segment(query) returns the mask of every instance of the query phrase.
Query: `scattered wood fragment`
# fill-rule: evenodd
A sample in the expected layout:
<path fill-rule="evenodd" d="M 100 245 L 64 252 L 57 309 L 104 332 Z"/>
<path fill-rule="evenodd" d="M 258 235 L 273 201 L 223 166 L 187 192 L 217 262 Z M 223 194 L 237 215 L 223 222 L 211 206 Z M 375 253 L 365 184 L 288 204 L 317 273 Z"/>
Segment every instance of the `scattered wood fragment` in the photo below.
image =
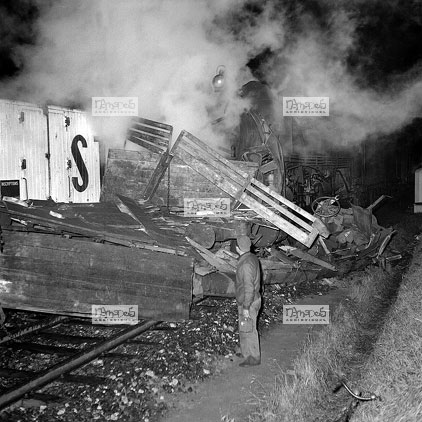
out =
<path fill-rule="evenodd" d="M 296 248 L 287 248 L 288 252 L 289 253 L 294 256 L 295 256 L 300 259 L 313 263 L 322 267 L 333 271 L 337 271 L 337 268 L 323 260 L 316 257 L 306 252 Z"/>
<path fill-rule="evenodd" d="M 224 272 L 235 272 L 236 268 L 231 263 L 226 261 L 223 259 L 218 257 L 213 253 L 198 243 L 188 237 L 186 237 L 187 240 L 198 252 L 207 262 L 218 270 Z"/>

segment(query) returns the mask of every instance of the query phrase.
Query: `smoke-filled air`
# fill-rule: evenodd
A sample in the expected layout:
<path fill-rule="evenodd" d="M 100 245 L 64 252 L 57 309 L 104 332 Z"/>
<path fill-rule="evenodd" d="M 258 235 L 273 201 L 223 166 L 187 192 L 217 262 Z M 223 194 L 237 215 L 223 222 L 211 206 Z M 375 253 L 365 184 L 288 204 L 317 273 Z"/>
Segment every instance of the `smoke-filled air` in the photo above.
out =
<path fill-rule="evenodd" d="M 6 96 L 39 103 L 70 104 L 90 109 L 92 96 L 135 96 L 139 98 L 139 116 L 169 123 L 175 127 L 175 132 L 185 129 L 214 143 L 219 141 L 211 123 L 224 115 L 224 126 L 230 131 L 238 123 L 240 113 L 248 104 L 238 96 L 239 87 L 252 78 L 246 64 L 249 59 L 264 48 L 280 48 L 283 38 L 282 27 L 269 19 L 269 13 L 260 16 L 254 26 L 234 35 L 223 18 L 242 6 L 242 0 L 162 0 L 158 1 L 132 0 L 64 0 L 40 3 L 40 15 L 37 22 L 38 40 L 36 45 L 20 49 L 18 53 L 25 63 L 25 71 L 15 80 L 4 83 L 1 90 Z M 127 122 L 124 118 L 101 118 L 95 118 L 96 129 L 113 147 L 123 143 Z M 225 89 L 221 92 L 214 92 L 211 82 L 219 66 L 225 66 Z"/>
<path fill-rule="evenodd" d="M 221 144 L 238 126 L 240 113 L 249 106 L 247 100 L 239 96 L 240 86 L 257 77 L 269 84 L 276 99 L 273 119 L 282 121 L 281 96 L 325 96 L 330 98 L 330 118 L 296 118 L 310 141 L 318 142 L 322 140 L 344 145 L 359 142 L 369 135 L 393 132 L 407 123 L 422 109 L 421 77 L 404 75 L 382 92 L 369 89 L 358 82 L 346 62 L 356 43 L 355 31 L 359 23 L 345 8 L 342 1 L 331 5 L 324 28 L 314 24 L 312 17 L 303 16 L 293 35 L 288 24 L 290 16 L 278 1 L 211 0 L 60 0 L 38 2 L 39 14 L 35 23 L 35 44 L 16 47 L 16 59 L 23 63 L 21 72 L 12 79 L 1 81 L 0 96 L 32 102 L 78 106 L 90 111 L 92 96 L 135 96 L 139 98 L 139 116 L 172 124 L 176 135 L 182 128 L 214 145 Z M 123 118 L 95 118 L 95 130 L 109 146 L 123 145 L 128 122 Z M 214 91 L 211 82 L 219 65 L 225 68 L 225 88 L 219 92 Z M 247 63 L 264 52 L 272 52 L 253 69 Z M 211 123 L 221 117 L 226 117 L 218 126 Z"/>

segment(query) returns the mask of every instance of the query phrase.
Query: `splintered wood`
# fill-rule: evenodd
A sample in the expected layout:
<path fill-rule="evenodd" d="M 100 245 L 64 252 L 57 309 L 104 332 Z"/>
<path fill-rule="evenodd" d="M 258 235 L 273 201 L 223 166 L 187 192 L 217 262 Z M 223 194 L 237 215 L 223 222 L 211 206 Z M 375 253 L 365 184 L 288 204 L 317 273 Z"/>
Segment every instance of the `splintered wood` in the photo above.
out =
<path fill-rule="evenodd" d="M 182 131 L 171 149 L 169 154 L 178 158 L 235 199 L 248 207 L 265 219 L 306 246 L 310 248 L 318 236 L 328 237 L 329 233 L 324 224 L 317 218 L 288 200 L 246 173 L 188 132 Z"/>

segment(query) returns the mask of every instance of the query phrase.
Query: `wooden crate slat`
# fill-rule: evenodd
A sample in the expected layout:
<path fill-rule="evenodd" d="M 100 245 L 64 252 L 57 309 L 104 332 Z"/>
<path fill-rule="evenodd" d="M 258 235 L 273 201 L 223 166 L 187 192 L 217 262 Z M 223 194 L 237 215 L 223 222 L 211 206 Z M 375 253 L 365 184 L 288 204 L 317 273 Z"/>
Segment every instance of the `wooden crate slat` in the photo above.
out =
<path fill-rule="evenodd" d="M 175 156 L 184 162 L 204 177 L 217 186 L 222 190 L 230 195 L 234 197 L 238 193 L 239 189 L 239 185 L 235 184 L 233 181 L 225 179 L 224 176 L 210 168 L 207 163 L 206 163 L 201 160 L 190 155 L 188 156 L 179 150 L 180 151 L 175 152 Z"/>
<path fill-rule="evenodd" d="M 151 151 L 160 154 L 167 150 L 164 146 L 159 146 L 152 142 L 147 140 L 132 136 L 131 136 L 127 139 L 130 141 Z"/>
<path fill-rule="evenodd" d="M 248 173 L 242 170 L 237 166 L 232 163 L 219 154 L 210 147 L 191 134 L 187 132 L 185 132 L 186 139 L 187 138 L 193 143 L 200 146 L 203 150 L 205 150 L 217 160 L 219 161 L 228 167 L 235 173 L 243 178 L 244 178 L 248 177 Z"/>
<path fill-rule="evenodd" d="M 309 242 L 308 234 L 281 217 L 277 215 L 265 206 L 261 204 L 257 201 L 244 192 L 240 197 L 240 201 L 247 206 L 253 209 L 257 214 L 266 219 L 291 236 L 305 245 L 308 246 Z"/>
<path fill-rule="evenodd" d="M 205 153 L 199 149 L 188 146 L 184 143 L 179 144 L 179 152 L 181 148 L 185 153 L 190 155 L 194 158 L 199 158 L 211 168 L 218 173 L 223 175 L 228 179 L 239 185 L 239 189 L 244 183 L 246 178 L 249 177 L 247 173 L 245 178 L 239 176 L 233 173 L 230 168 L 227 167 L 217 161 L 211 156 Z"/>
<path fill-rule="evenodd" d="M 186 136 L 181 139 L 179 147 L 183 149 L 190 154 L 196 157 L 203 157 L 206 161 L 208 163 L 219 171 L 224 173 L 227 177 L 233 180 L 240 185 L 243 185 L 245 179 L 249 176 L 248 173 L 241 170 L 242 175 L 232 170 L 233 164 L 228 165 L 221 160 L 223 158 L 209 147 L 203 148 L 204 144 L 201 145 L 199 141 L 195 138 L 191 139 Z"/>
<path fill-rule="evenodd" d="M 314 222 L 316 219 L 316 217 L 306 211 L 276 192 L 272 190 L 261 182 L 255 179 L 252 179 L 251 183 L 277 200 L 291 209 L 298 214 L 299 214 L 309 221 Z"/>
<path fill-rule="evenodd" d="M 133 127 L 133 125 L 130 129 L 131 133 L 132 132 L 136 135 L 141 137 L 145 135 L 153 136 L 157 141 L 157 142 L 161 142 L 168 143 L 170 133 L 146 126 L 141 126 Z"/>
<path fill-rule="evenodd" d="M 299 225 L 307 231 L 310 232 L 313 230 L 313 227 L 303 220 L 289 211 L 288 209 L 281 206 L 269 197 L 263 193 L 253 187 L 249 186 L 247 190 L 265 202 L 267 206 L 273 207 L 274 208 L 285 216 L 285 217 Z"/>
<path fill-rule="evenodd" d="M 160 128 L 171 133 L 172 133 L 173 129 L 174 128 L 170 125 L 163 123 L 151 120 L 144 118 L 137 118 L 133 120 L 134 125 L 135 124 L 142 125 L 147 125 Z"/>
<path fill-rule="evenodd" d="M 129 136 L 135 138 L 147 141 L 152 143 L 158 146 L 163 147 L 167 149 L 168 145 L 168 142 L 154 136 L 155 135 L 150 135 L 146 133 L 141 133 L 141 132 L 130 129 L 128 133 Z"/>

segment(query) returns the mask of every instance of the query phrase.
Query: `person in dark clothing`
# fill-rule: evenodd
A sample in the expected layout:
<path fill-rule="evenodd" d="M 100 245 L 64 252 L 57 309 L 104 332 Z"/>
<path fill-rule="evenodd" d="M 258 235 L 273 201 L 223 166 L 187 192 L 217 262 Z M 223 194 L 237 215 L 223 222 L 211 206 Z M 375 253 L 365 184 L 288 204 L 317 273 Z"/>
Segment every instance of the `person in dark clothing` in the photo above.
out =
<path fill-rule="evenodd" d="M 258 313 L 261 307 L 261 296 L 260 292 L 261 286 L 261 279 L 260 264 L 258 258 L 250 251 L 251 245 L 251 239 L 247 236 L 240 236 L 237 240 L 236 250 L 240 256 L 238 261 L 236 273 L 236 297 L 238 306 L 240 349 L 245 360 L 238 365 L 241 366 L 248 366 L 259 365 L 261 361 L 259 339 L 257 329 L 257 319 Z M 250 331 L 246 332 L 242 329 L 241 324 L 242 318 L 250 318 L 252 321 L 252 327 Z"/>

